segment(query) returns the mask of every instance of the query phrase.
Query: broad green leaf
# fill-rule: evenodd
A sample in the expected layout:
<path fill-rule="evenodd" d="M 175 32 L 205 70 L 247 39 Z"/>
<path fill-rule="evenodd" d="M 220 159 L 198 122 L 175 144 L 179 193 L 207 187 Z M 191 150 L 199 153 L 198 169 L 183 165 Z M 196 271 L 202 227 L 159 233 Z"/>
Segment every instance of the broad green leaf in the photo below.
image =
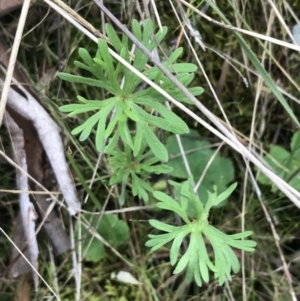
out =
<path fill-rule="evenodd" d="M 102 82 L 106 82 L 106 88 L 108 91 L 112 91 L 112 87 L 108 81 L 107 80 L 104 74 L 100 68 L 96 65 L 94 61 L 93 62 L 94 65 L 91 67 L 87 66 L 84 64 L 78 61 L 76 61 L 74 62 L 75 66 L 76 66 L 80 68 L 88 71 L 93 74 L 96 78 Z"/>
<path fill-rule="evenodd" d="M 234 177 L 234 169 L 232 161 L 230 159 L 224 158 L 217 154 L 207 170 L 198 191 L 201 202 L 205 204 L 208 199 L 208 195 L 207 191 L 214 191 L 214 186 L 217 186 L 217 192 L 222 192 L 226 190 L 229 183 L 233 181 Z M 214 150 L 210 148 L 210 143 L 202 138 L 196 131 L 192 130 L 189 134 L 181 136 L 182 145 L 186 153 L 186 155 L 195 183 L 202 176 L 205 169 L 212 156 L 214 155 Z M 187 179 L 188 175 L 182 158 L 180 152 L 176 137 L 172 135 L 166 140 L 166 147 L 171 158 L 167 164 L 173 168 L 173 170 L 170 174 L 176 178 L 183 179 Z"/>
<path fill-rule="evenodd" d="M 109 79 L 113 89 L 114 89 L 114 94 L 117 94 L 121 92 L 119 81 L 118 83 L 118 78 L 113 77 L 114 71 L 113 57 L 110 55 L 109 50 L 107 43 L 103 39 L 99 39 L 98 41 L 98 45 L 99 49 L 101 52 L 102 57 L 105 63 L 106 64 L 102 66 L 106 69 L 108 79 Z"/>
<path fill-rule="evenodd" d="M 152 42 L 152 46 L 150 47 L 149 45 L 148 50 L 151 51 L 155 48 L 155 46 L 158 44 L 163 40 L 166 35 L 168 31 L 168 28 L 166 26 L 162 26 L 162 28 L 156 32 L 155 36 Z"/>
<path fill-rule="evenodd" d="M 141 99 L 146 96 L 149 98 L 155 99 L 158 102 L 163 102 L 167 100 L 166 98 L 153 88 L 151 87 L 143 91 L 135 93 L 133 96 Z M 179 90 L 177 89 L 174 90 L 172 86 L 170 84 L 171 88 L 167 89 L 166 90 L 167 93 L 175 99 L 180 102 L 183 102 L 191 104 L 193 103 Z M 194 96 L 198 96 L 202 94 L 204 90 L 200 87 L 191 87 L 193 88 L 188 88 L 189 92 L 193 94 Z"/>
<path fill-rule="evenodd" d="M 85 214 L 85 218 L 90 222 L 92 227 L 96 229 L 96 230 L 112 247 L 116 248 L 129 242 L 129 228 L 126 222 L 119 220 L 117 216 L 112 214 L 104 215 L 99 222 L 99 217 L 93 216 L 88 215 L 90 214 Z M 85 260 L 90 261 L 97 262 L 104 257 L 105 251 L 104 247 L 101 241 L 95 238 L 93 238 L 91 246 L 88 246 L 93 236 L 87 229 L 82 231 L 83 245 L 83 251 L 88 247 L 87 252 L 85 256 Z"/>
<path fill-rule="evenodd" d="M 199 265 L 198 266 L 199 260 L 198 253 L 196 249 L 197 248 L 192 248 L 189 262 L 187 267 L 186 274 L 186 280 L 188 281 L 192 281 L 194 277 L 194 279 L 200 278 L 200 282 L 202 286 L 202 281 L 200 276 Z M 192 235 L 190 244 L 194 247 L 195 243 Z M 195 276 L 199 273 L 199 277 Z"/>
<path fill-rule="evenodd" d="M 74 64 L 76 67 L 86 70 L 91 73 L 95 76 L 97 77 L 94 72 L 95 72 L 95 69 L 92 67 L 90 67 L 78 61 L 75 61 Z M 100 79 L 103 80 L 104 80 L 104 76 L 103 78 Z"/>
<path fill-rule="evenodd" d="M 129 241 L 130 235 L 129 228 L 126 222 L 118 218 L 117 215 L 111 214 L 108 214 L 104 215 L 99 225 L 98 230 L 101 236 L 114 247 L 119 247 L 119 246 L 127 244 Z"/>
<path fill-rule="evenodd" d="M 170 64 L 168 59 L 167 61 L 163 63 L 163 64 L 167 70 L 173 73 L 177 74 L 184 73 L 187 75 L 190 73 L 194 73 L 197 69 L 197 65 L 190 63 L 174 63 Z M 159 74 L 165 79 L 164 82 L 168 82 L 170 84 L 172 83 L 169 79 L 162 74 L 160 69 L 157 67 L 150 67 L 152 68 L 148 69 L 143 73 L 151 80 L 158 79 L 157 77 Z M 173 83 L 172 85 L 173 89 L 177 89 L 174 85 Z"/>
<path fill-rule="evenodd" d="M 168 234 L 164 234 L 156 236 L 153 238 L 151 238 L 151 234 L 150 236 L 149 234 L 150 240 L 147 241 L 145 245 L 152 248 L 150 249 L 154 251 L 159 249 L 166 244 L 175 238 L 175 235 L 172 233 L 166 233 Z"/>
<path fill-rule="evenodd" d="M 253 248 L 257 245 L 256 244 L 255 242 L 250 240 L 237 241 L 233 240 L 235 241 L 228 241 L 228 245 L 235 248 L 243 250 L 248 252 L 252 252 L 256 249 Z"/>
<path fill-rule="evenodd" d="M 127 94 L 132 92 L 131 90 L 129 91 L 126 90 L 125 87 L 128 77 L 125 71 L 127 69 L 122 63 L 118 62 L 117 61 L 116 66 L 113 75 L 114 78 L 119 78 L 123 77 L 120 86 L 122 93 Z M 129 63 L 130 63 L 130 60 L 128 48 L 122 47 L 120 52 L 119 54 L 123 59 Z M 125 81 L 125 83 L 122 82 Z M 123 88 L 122 86 L 123 83 Z"/>
<path fill-rule="evenodd" d="M 188 133 L 189 132 L 189 128 L 185 122 L 173 112 L 160 103 L 151 99 L 147 99 L 145 104 L 150 106 L 160 114 L 163 118 L 169 122 L 172 127 L 177 128 L 170 132 L 184 133 Z M 151 116 L 154 117 L 156 116 Z"/>
<path fill-rule="evenodd" d="M 98 110 L 98 106 L 97 105 L 81 104 L 69 104 L 71 105 L 67 105 L 60 107 L 60 111 L 65 113 L 72 112 L 67 116 L 73 116 L 81 113 Z"/>
<path fill-rule="evenodd" d="M 146 47 L 148 46 L 147 44 L 149 43 L 152 38 L 153 30 L 153 23 L 151 19 L 146 19 L 144 22 L 143 27 L 143 31 L 142 40 L 141 40 Z"/>
<path fill-rule="evenodd" d="M 195 75 L 193 74 L 195 73 L 180 73 L 175 76 L 184 86 L 188 86 L 193 80 Z"/>
<path fill-rule="evenodd" d="M 86 120 L 83 124 L 74 129 L 71 133 L 72 135 L 76 135 L 80 133 L 86 129 L 86 128 L 90 128 L 91 124 L 93 126 L 98 122 L 100 114 L 100 112 L 98 112 L 97 115 L 94 115 Z"/>
<path fill-rule="evenodd" d="M 85 255 L 84 258 L 87 261 L 94 262 L 98 262 L 104 257 L 105 253 L 104 247 L 102 243 L 103 242 L 101 242 L 95 238 L 94 237 L 90 245 L 90 240 L 92 239 L 89 235 L 83 242 L 82 248 Z"/>
<path fill-rule="evenodd" d="M 137 114 L 132 110 L 132 106 L 135 105 L 130 101 L 132 100 L 126 99 L 119 99 L 118 104 L 123 110 L 126 115 L 132 120 L 136 122 L 138 122 L 140 120 L 140 116 Z"/>
<path fill-rule="evenodd" d="M 246 231 L 244 232 L 233 234 L 227 236 L 231 238 L 229 239 L 241 239 L 249 236 L 253 234 L 253 232 L 251 231 Z"/>
<path fill-rule="evenodd" d="M 202 286 L 202 282 L 199 269 L 197 269 L 194 274 L 194 277 L 197 285 L 200 287 Z"/>
<path fill-rule="evenodd" d="M 296 189 L 300 189 L 300 174 L 294 172 L 297 171 L 300 164 L 300 157 L 299 155 L 300 153 L 298 148 L 297 150 L 299 133 L 297 131 L 292 139 L 291 143 L 291 147 L 292 151 L 290 152 L 282 147 L 280 146 L 271 146 L 270 149 L 269 154 L 266 156 L 264 158 L 267 163 L 274 172 L 283 179 L 287 181 L 290 185 Z M 276 191 L 278 189 L 271 182 L 264 174 L 260 173 L 258 179 L 259 182 L 263 184 L 272 186 L 272 191 Z"/>
<path fill-rule="evenodd" d="M 147 202 L 149 198 L 148 195 L 147 191 L 150 192 L 152 192 L 152 188 L 148 183 L 141 179 L 133 172 L 131 172 L 132 182 L 133 189 L 132 191 L 135 196 L 137 195 L 146 202 Z"/>
<path fill-rule="evenodd" d="M 188 196 L 191 190 L 191 184 L 189 180 L 187 181 L 185 181 L 182 185 L 180 193 L 181 194 L 180 201 L 182 209 L 186 211 L 187 212 L 189 204 L 190 205 L 191 205 L 190 198 Z M 195 209 L 194 207 L 193 209 Z"/>
<path fill-rule="evenodd" d="M 128 176 L 128 174 L 123 174 L 122 176 L 121 187 L 121 191 L 119 199 L 119 203 L 122 207 L 125 203 L 125 190 L 127 182 Z"/>

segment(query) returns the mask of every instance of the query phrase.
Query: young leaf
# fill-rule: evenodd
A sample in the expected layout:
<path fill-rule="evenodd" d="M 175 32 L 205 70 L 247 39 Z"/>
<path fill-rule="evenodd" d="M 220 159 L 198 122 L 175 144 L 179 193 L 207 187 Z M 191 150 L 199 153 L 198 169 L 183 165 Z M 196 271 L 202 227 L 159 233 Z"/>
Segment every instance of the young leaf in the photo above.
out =
<path fill-rule="evenodd" d="M 178 274 L 186 268 L 186 278 L 189 282 L 193 277 L 198 285 L 202 285 L 202 281 L 209 282 L 209 270 L 213 271 L 215 278 L 219 279 L 219 284 L 222 285 L 226 279 L 231 280 L 231 272 L 237 273 L 240 267 L 237 257 L 231 248 L 232 247 L 249 251 L 253 251 L 256 244 L 253 240 L 239 240 L 249 235 L 250 231 L 238 234 L 228 235 L 215 228 L 207 222 L 208 212 L 199 210 L 201 214 L 192 221 L 185 219 L 186 225 L 170 227 L 161 222 L 152 223 L 161 231 L 167 232 L 167 234 L 153 235 L 149 235 L 150 240 L 145 244 L 152 247 L 152 250 L 157 250 L 173 239 L 170 255 L 171 264 L 175 265 L 179 256 L 180 247 L 184 238 L 188 236 L 190 237 L 188 249 L 179 260 L 173 273 Z M 161 201 L 156 206 L 162 208 L 173 211 L 180 215 L 187 215 L 189 207 L 186 203 L 193 202 L 200 202 L 199 198 L 193 192 L 192 178 L 182 184 L 169 181 L 176 189 L 176 193 L 180 192 L 182 198 L 180 203 L 178 203 L 170 197 L 160 192 L 154 192 L 154 196 Z M 213 264 L 210 259 L 204 242 L 203 234 L 212 245 L 215 264 Z M 216 199 L 210 199 L 210 204 L 218 204 L 219 201 L 227 197 L 228 193 L 218 197 L 215 193 L 209 196 Z M 233 190 L 231 186 L 229 193 Z"/>

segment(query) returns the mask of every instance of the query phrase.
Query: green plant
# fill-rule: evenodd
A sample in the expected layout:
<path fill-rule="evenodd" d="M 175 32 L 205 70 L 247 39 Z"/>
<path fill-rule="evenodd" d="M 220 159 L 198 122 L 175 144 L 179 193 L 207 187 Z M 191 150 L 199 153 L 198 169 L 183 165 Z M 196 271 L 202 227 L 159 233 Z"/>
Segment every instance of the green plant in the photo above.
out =
<path fill-rule="evenodd" d="M 111 246 L 115 248 L 127 244 L 129 240 L 129 228 L 126 222 L 118 219 L 117 215 L 110 214 L 104 215 L 98 223 L 98 216 L 93 216 L 86 214 L 83 216 L 89 221 L 91 225 Z M 82 244 L 83 250 L 87 250 L 85 254 L 85 259 L 88 261 L 92 261 L 96 262 L 103 258 L 105 254 L 104 246 L 102 242 L 97 239 L 93 238 L 93 235 L 87 230 L 82 230 Z"/>
<path fill-rule="evenodd" d="M 121 194 L 119 200 L 120 204 L 123 205 L 125 201 L 125 191 L 126 185 L 131 178 L 132 190 L 133 195 L 137 196 L 146 201 L 148 201 L 148 193 L 152 191 L 152 187 L 145 181 L 149 178 L 151 174 L 161 174 L 168 173 L 174 169 L 164 164 L 158 164 L 159 162 L 158 158 L 153 157 L 152 151 L 144 152 L 145 144 L 141 149 L 139 154 L 135 157 L 129 147 L 124 146 L 124 151 L 122 151 L 118 148 L 113 150 L 109 159 L 109 163 L 112 165 L 113 175 L 110 180 L 111 184 L 121 183 Z"/>
<path fill-rule="evenodd" d="M 189 129 L 185 122 L 161 103 L 166 100 L 153 88 L 149 87 L 140 91 L 136 91 L 142 80 L 125 66 L 118 62 L 110 55 L 107 43 L 103 39 L 99 39 L 98 50 L 94 59 L 90 55 L 84 48 L 79 49 L 79 55 L 84 63 L 76 61 L 77 66 L 92 73 L 97 79 L 93 79 L 64 73 L 59 73 L 59 77 L 67 81 L 89 85 L 105 89 L 114 96 L 104 100 L 88 100 L 78 95 L 78 100 L 83 104 L 71 104 L 60 107 L 61 112 L 68 112 L 70 116 L 93 111 L 98 111 L 86 120 L 83 124 L 73 130 L 72 135 L 81 133 L 79 138 L 82 142 L 89 137 L 94 126 L 98 123 L 95 142 L 98 151 L 108 152 L 117 146 L 118 139 L 131 148 L 135 157 L 139 154 L 142 146 L 142 142 L 145 141 L 155 156 L 162 161 L 168 161 L 167 150 L 153 132 L 152 126 L 177 134 L 187 133 Z M 167 92 L 180 101 L 188 101 L 182 92 L 174 86 L 171 82 L 157 67 L 147 68 L 148 57 L 140 50 L 136 49 L 134 53 L 133 67 L 144 73 L 158 84 Z M 152 51 L 168 32 L 165 27 L 152 38 L 153 25 L 151 20 L 145 20 L 143 32 L 138 21 L 133 20 L 132 25 L 133 32 L 148 50 Z M 177 74 L 176 77 L 187 87 L 193 79 L 197 67 L 193 64 L 182 63 L 178 64 L 174 63 L 182 53 L 182 47 L 173 52 L 164 64 L 172 71 Z M 106 24 L 106 31 L 112 45 L 118 54 L 130 64 L 132 60 L 129 54 L 129 44 L 127 38 L 124 34 L 121 42 L 111 24 Z M 200 95 L 204 90 L 199 87 L 189 89 L 195 95 Z M 130 134 L 129 122 L 135 122 L 135 133 L 134 137 Z M 105 146 L 105 140 L 111 137 L 109 143 Z M 106 122 L 110 114 L 111 120 Z M 160 116 L 155 116 L 154 111 Z"/>
<path fill-rule="evenodd" d="M 214 277 L 219 280 L 219 284 L 222 285 L 226 279 L 231 279 L 231 271 L 237 273 L 240 268 L 239 260 L 232 249 L 232 247 L 250 252 L 254 251 L 256 244 L 253 240 L 241 240 L 253 233 L 249 231 L 231 235 L 228 235 L 220 231 L 213 226 L 209 224 L 208 219 L 210 208 L 218 205 L 222 202 L 230 195 L 235 188 L 236 184 L 231 185 L 228 189 L 219 195 L 215 193 L 208 192 L 209 196 L 205 207 L 193 190 L 192 177 L 188 180 L 181 184 L 171 181 L 169 182 L 175 189 L 180 198 L 179 202 L 162 192 L 155 191 L 153 195 L 159 201 L 156 206 L 165 210 L 169 210 L 179 215 L 186 225 L 181 226 L 174 226 L 155 220 L 150 220 L 150 224 L 154 227 L 167 233 L 157 235 L 149 234 L 150 240 L 145 244 L 153 249 L 153 251 L 157 250 L 169 242 L 173 241 L 170 253 L 170 259 L 172 266 L 178 261 L 174 274 L 179 273 L 187 268 L 186 279 L 190 280 L 194 277 L 196 283 L 201 287 L 202 281 L 209 282 L 209 269 L 214 273 Z M 189 245 L 187 250 L 178 262 L 180 247 L 183 241 L 189 235 Z M 204 235 L 212 246 L 214 254 L 214 263 L 210 260 L 204 240 Z"/>
<path fill-rule="evenodd" d="M 181 134 L 189 132 L 189 128 L 183 120 L 162 104 L 166 99 L 150 86 L 138 92 L 138 88 L 142 81 L 139 77 L 111 56 L 107 44 L 103 39 L 99 39 L 98 50 L 94 59 L 90 55 L 84 48 L 79 49 L 79 55 L 83 62 L 74 61 L 77 66 L 91 73 L 96 79 L 63 73 L 58 74 L 61 78 L 68 81 L 106 89 L 113 96 L 103 100 L 88 100 L 81 96 L 77 96 L 81 104 L 71 104 L 62 106 L 60 110 L 72 116 L 83 113 L 97 111 L 84 122 L 84 123 L 73 130 L 72 134 L 80 134 L 79 140 L 83 141 L 89 137 L 93 129 L 97 124 L 95 143 L 97 150 L 111 155 L 110 163 L 114 174 L 109 184 L 122 183 L 123 191 L 129 174 L 132 176 L 133 194 L 141 197 L 145 200 L 149 199 L 146 191 L 153 191 L 144 179 L 136 175 L 143 170 L 149 173 L 171 171 L 164 166 L 152 168 L 146 167 L 147 163 L 143 163 L 143 167 L 132 164 L 131 156 L 135 158 L 134 162 L 142 163 L 140 158 L 149 158 L 147 146 L 156 159 L 152 159 L 151 164 L 161 161 L 168 162 L 168 154 L 167 150 L 157 137 L 153 131 L 158 128 L 176 134 Z M 127 38 L 124 34 L 121 41 L 111 25 L 107 23 L 106 30 L 110 41 L 116 52 L 136 69 L 142 72 L 158 84 L 166 91 L 180 101 L 189 102 L 183 93 L 173 85 L 169 79 L 156 67 L 147 67 L 148 58 L 140 49 L 135 49 L 133 62 L 129 52 L 130 46 Z M 146 20 L 142 29 L 138 21 L 133 20 L 132 29 L 137 38 L 151 51 L 155 49 L 167 33 L 167 27 L 160 30 L 153 36 L 153 25 L 151 20 Z M 182 48 L 177 48 L 166 60 L 164 64 L 169 70 L 175 73 L 177 78 L 187 87 L 194 78 L 194 73 L 197 69 L 194 64 L 176 62 L 182 52 Z M 195 95 L 199 95 L 204 91 L 199 86 L 188 89 Z M 122 156 L 125 160 L 120 168 L 120 161 L 117 156 Z M 124 203 L 124 194 L 121 194 L 120 203 Z M 134 128 L 134 136 L 130 130 Z"/>
<path fill-rule="evenodd" d="M 213 271 L 220 284 L 231 277 L 231 271 L 237 272 L 239 268 L 239 262 L 231 247 L 235 247 L 252 252 L 256 242 L 241 239 L 250 235 L 251 232 L 229 235 L 224 234 L 209 224 L 207 220 L 210 208 L 217 205 L 226 199 L 235 186 L 231 186 L 219 196 L 209 191 L 212 187 L 204 187 L 208 196 L 206 203 L 194 194 L 191 179 L 181 184 L 170 181 L 180 199 L 179 203 L 162 192 L 154 191 L 147 179 L 154 173 L 172 173 L 173 167 L 159 162 L 168 162 L 168 150 L 155 134 L 156 129 L 160 129 L 175 134 L 184 134 L 189 132 L 189 128 L 181 118 L 162 104 L 166 99 L 152 87 L 147 87 L 140 89 L 142 80 L 110 55 L 108 45 L 104 40 L 100 39 L 98 45 L 98 50 L 94 59 L 83 47 L 78 52 L 83 62 L 74 62 L 77 66 L 91 73 L 97 79 L 63 73 L 59 75 L 62 79 L 79 84 L 83 84 L 105 89 L 111 96 L 104 100 L 88 100 L 81 96 L 77 96 L 81 104 L 69 104 L 61 107 L 61 111 L 67 113 L 71 116 L 84 113 L 95 112 L 82 124 L 73 130 L 71 134 L 80 134 L 79 140 L 83 141 L 89 137 L 97 123 L 97 128 L 95 132 L 95 144 L 98 151 L 107 154 L 112 172 L 110 184 L 120 183 L 122 188 L 119 200 L 120 204 L 124 205 L 127 183 L 131 188 L 132 194 L 147 201 L 151 192 L 160 201 L 157 206 L 166 210 L 170 210 L 179 215 L 187 225 L 178 227 L 165 224 L 154 220 L 150 221 L 151 225 L 168 233 L 160 235 L 151 235 L 147 245 L 156 250 L 167 243 L 174 239 L 171 251 L 171 263 L 175 264 L 179 255 L 180 246 L 185 236 L 190 235 L 190 244 L 188 250 L 182 257 L 177 265 L 175 273 L 181 272 L 187 265 L 189 280 L 193 275 L 198 285 L 208 281 L 208 269 Z M 111 25 L 107 24 L 105 29 L 112 46 L 118 54 L 135 68 L 146 75 L 173 97 L 182 102 L 191 103 L 185 96 L 156 66 L 152 67 L 147 65 L 148 59 L 137 47 L 132 55 L 128 52 L 132 47 L 125 35 L 120 39 Z M 195 64 L 181 63 L 175 63 L 183 51 L 181 47 L 172 53 L 163 63 L 177 78 L 181 83 L 188 87 L 193 80 L 196 69 Z M 153 25 L 151 20 L 146 20 L 142 28 L 138 21 L 133 20 L 132 25 L 133 32 L 140 42 L 151 51 L 155 49 L 167 33 L 165 26 L 153 36 Z M 203 235 L 212 243 L 215 254 L 215 264 L 210 260 L 204 244 Z M 89 260 L 99 260 L 95 245 L 89 255 Z M 200 87 L 188 88 L 193 95 L 200 95 L 204 90 Z M 220 191 L 227 183 L 223 186 L 217 187 Z M 89 243 L 90 237 L 83 244 Z"/>
<path fill-rule="evenodd" d="M 224 191 L 234 179 L 234 168 L 231 159 L 222 157 L 219 153 L 216 155 L 206 171 L 204 170 L 214 154 L 211 143 L 202 138 L 197 131 L 191 129 L 190 133 L 181 136 L 181 141 L 184 152 L 185 150 L 186 157 L 190 167 L 191 173 L 194 179 L 200 179 L 203 173 L 206 173 L 198 189 L 198 193 L 201 200 L 204 205 L 208 198 L 208 191 L 212 191 L 216 190 L 218 192 Z M 184 162 L 180 154 L 180 150 L 175 135 L 170 135 L 166 141 L 166 147 L 170 156 L 170 158 L 167 165 L 174 169 L 169 173 L 178 179 L 187 180 L 188 176 Z"/>
<path fill-rule="evenodd" d="M 290 147 L 291 151 L 290 152 L 281 146 L 271 145 L 270 150 L 268 155 L 264 156 L 265 160 L 269 165 L 276 173 L 279 176 L 286 181 L 293 187 L 298 190 L 300 189 L 299 164 L 300 166 L 300 131 L 297 131 L 293 136 L 291 140 Z M 259 182 L 266 185 L 272 185 L 271 181 L 264 175 L 260 172 L 258 179 Z M 274 192 L 276 190 L 274 186 L 271 187 Z"/>

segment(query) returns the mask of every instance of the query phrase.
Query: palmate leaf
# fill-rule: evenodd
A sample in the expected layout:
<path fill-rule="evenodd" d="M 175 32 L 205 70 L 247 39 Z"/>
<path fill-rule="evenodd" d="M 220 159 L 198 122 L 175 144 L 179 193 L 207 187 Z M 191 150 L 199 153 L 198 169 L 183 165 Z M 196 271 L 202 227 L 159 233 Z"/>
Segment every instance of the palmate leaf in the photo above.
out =
<path fill-rule="evenodd" d="M 169 196 L 161 192 L 153 192 L 154 197 L 159 200 L 157 207 L 172 211 L 181 216 L 187 225 L 180 226 L 171 226 L 158 221 L 151 220 L 151 225 L 159 230 L 168 233 L 156 235 L 149 235 L 150 239 L 145 245 L 151 246 L 152 250 L 156 250 L 165 245 L 173 240 L 170 252 L 170 260 L 172 265 L 176 265 L 174 274 L 180 273 L 186 268 L 186 278 L 189 282 L 193 278 L 200 287 L 203 282 L 209 282 L 209 271 L 213 272 L 220 285 L 222 285 L 226 279 L 231 280 L 231 274 L 239 272 L 240 266 L 237 256 L 231 247 L 251 252 L 253 251 L 256 244 L 253 240 L 241 240 L 252 234 L 251 231 L 230 235 L 225 234 L 208 223 L 208 212 L 211 207 L 217 205 L 231 194 L 236 185 L 234 184 L 218 196 L 212 193 L 204 211 L 203 206 L 199 206 L 198 211 L 198 217 L 191 222 L 187 216 L 190 203 L 200 202 L 198 196 L 194 194 L 192 183 L 192 178 L 181 184 L 170 181 L 170 184 L 176 187 L 177 192 L 180 196 L 180 202 L 176 201 Z M 178 261 L 181 245 L 184 239 L 189 239 L 189 245 L 186 251 Z M 213 256 L 208 253 L 204 240 L 204 236 L 211 245 L 213 249 Z M 210 260 L 210 255 L 213 259 L 214 263 Z"/>
<path fill-rule="evenodd" d="M 132 193 L 146 201 L 152 189 L 148 182 L 150 173 L 165 173 L 170 172 L 172 168 L 159 163 L 168 161 L 168 153 L 165 146 L 156 135 L 157 128 L 177 134 L 189 133 L 189 128 L 183 120 L 164 106 L 161 102 L 165 100 L 152 88 L 146 88 L 144 94 L 139 92 L 139 85 L 142 81 L 139 77 L 113 57 L 110 53 L 109 47 L 113 47 L 118 54 L 135 68 L 141 72 L 147 73 L 148 65 L 148 58 L 138 47 L 134 47 L 126 35 L 118 36 L 112 25 L 106 25 L 107 34 L 110 40 L 111 46 L 103 39 L 98 39 L 98 50 L 93 58 L 86 49 L 80 48 L 78 53 L 81 61 L 75 62 L 78 67 L 90 73 L 94 78 L 60 73 L 61 79 L 79 84 L 88 85 L 108 91 L 111 97 L 104 100 L 88 100 L 78 95 L 79 104 L 72 104 L 61 107 L 61 111 L 73 116 L 84 113 L 92 114 L 87 120 L 73 130 L 71 134 L 80 134 L 79 139 L 83 142 L 95 131 L 95 143 L 97 151 L 106 153 L 110 156 L 109 161 L 112 167 L 113 175 L 110 180 L 111 184 L 121 183 L 121 188 L 120 204 L 125 202 L 127 184 L 131 181 Z M 149 51 L 153 51 L 166 35 L 167 27 L 160 29 L 155 33 L 152 21 L 148 18 L 142 25 L 134 19 L 132 23 L 132 30 L 136 37 Z M 193 64 L 183 63 L 177 63 L 176 61 L 182 53 L 182 49 L 176 49 L 164 63 L 184 85 L 188 86 L 192 81 L 197 67 Z M 157 67 L 150 67 L 149 76 L 168 92 L 177 94 L 180 98 L 185 97 Z M 195 93 L 203 93 L 199 89 Z M 156 159 L 151 161 L 150 156 Z M 133 55 L 128 51 L 133 50 Z"/>
<path fill-rule="evenodd" d="M 72 133 L 74 135 L 81 133 L 79 140 L 82 141 L 86 140 L 89 136 L 93 128 L 96 124 L 98 121 L 98 126 L 97 128 L 95 144 L 99 152 L 100 151 L 104 148 L 103 147 L 104 137 L 106 124 L 106 120 L 111 111 L 112 111 L 114 107 L 114 103 L 111 103 L 111 104 L 107 106 L 97 113 L 86 120 L 84 123 L 73 130 Z"/>
<path fill-rule="evenodd" d="M 108 43 L 104 39 L 99 39 L 95 58 L 91 56 L 86 49 L 80 48 L 78 52 L 82 62 L 76 62 L 77 66 L 91 73 L 97 79 L 64 73 L 60 73 L 60 77 L 64 80 L 80 84 L 88 85 L 107 90 L 114 96 L 105 100 L 90 101 L 82 97 L 78 97 L 81 104 L 63 106 L 60 110 L 72 116 L 83 113 L 95 111 L 89 119 L 71 133 L 76 134 L 81 133 L 79 140 L 83 141 L 87 139 L 97 124 L 96 137 L 96 147 L 98 151 L 112 151 L 114 147 L 118 147 L 117 143 L 118 138 L 133 151 L 135 158 L 139 155 L 143 145 L 147 145 L 157 159 L 164 162 L 168 161 L 168 154 L 164 145 L 156 136 L 155 129 L 159 128 L 175 134 L 189 133 L 189 128 L 183 120 L 160 103 L 166 99 L 151 87 L 139 92 L 134 92 L 142 80 L 130 70 L 110 55 Z M 186 97 L 174 85 L 157 67 L 151 67 L 147 70 L 148 57 L 137 47 L 134 48 L 133 55 L 128 54 L 133 45 L 124 34 L 121 39 L 115 31 L 112 25 L 107 24 L 106 29 L 112 46 L 120 56 L 138 70 L 147 74 L 169 93 L 174 94 L 181 102 Z M 138 39 L 149 51 L 153 51 L 166 35 L 167 27 L 160 28 L 154 35 L 152 19 L 147 19 L 142 26 L 137 20 L 132 20 L 132 30 Z M 176 61 L 182 53 L 182 49 L 176 49 L 164 63 L 167 68 L 176 75 L 177 79 L 187 87 L 194 78 L 194 73 L 197 69 L 196 65 L 187 63 L 177 63 Z M 111 109 L 107 115 L 108 109 L 114 102 L 114 109 L 115 113 L 108 125 L 106 119 L 112 111 Z M 194 95 L 202 93 L 202 88 L 192 88 Z M 136 137 L 134 137 L 131 125 L 136 125 Z M 108 139 L 108 145 L 104 145 L 104 139 Z M 112 135 L 114 139 L 109 139 Z"/>

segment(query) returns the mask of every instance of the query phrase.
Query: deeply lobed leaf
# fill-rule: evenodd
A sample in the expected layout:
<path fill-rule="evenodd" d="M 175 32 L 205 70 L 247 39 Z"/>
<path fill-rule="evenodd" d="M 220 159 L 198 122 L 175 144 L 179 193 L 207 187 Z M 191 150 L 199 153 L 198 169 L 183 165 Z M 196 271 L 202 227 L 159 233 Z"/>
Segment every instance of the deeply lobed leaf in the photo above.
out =
<path fill-rule="evenodd" d="M 189 180 L 181 184 L 170 181 L 170 184 L 174 186 L 182 201 L 178 202 L 169 196 L 161 192 L 153 192 L 154 197 L 159 200 L 157 207 L 172 211 L 182 217 L 186 224 L 182 226 L 173 226 L 157 221 L 150 220 L 151 225 L 161 231 L 167 232 L 166 234 L 154 235 L 149 235 L 150 239 L 146 245 L 151 246 L 152 250 L 156 250 L 168 243 L 173 239 L 172 245 L 170 251 L 170 260 L 172 265 L 176 265 L 174 274 L 180 273 L 186 268 L 186 279 L 189 281 L 194 279 L 199 287 L 204 282 L 209 282 L 209 271 L 213 272 L 220 285 L 222 285 L 226 279 L 231 280 L 231 274 L 239 271 L 240 265 L 237 257 L 232 247 L 250 252 L 254 250 L 256 243 L 251 240 L 241 240 L 253 233 L 250 231 L 229 235 L 225 234 L 208 223 L 208 212 L 211 207 L 217 205 L 228 197 L 236 186 L 235 184 L 231 186 L 224 192 L 219 195 L 215 193 L 211 193 L 204 211 L 202 204 L 198 209 L 198 216 L 192 222 L 188 219 L 187 215 L 189 211 L 189 204 L 194 203 L 197 209 L 198 205 L 194 202 L 201 204 L 199 199 L 193 190 L 192 180 L 190 177 Z M 203 236 L 206 238 L 213 248 L 213 253 L 214 263 L 210 260 Z M 189 238 L 189 246 L 185 253 L 179 258 L 180 249 L 184 239 Z"/>

